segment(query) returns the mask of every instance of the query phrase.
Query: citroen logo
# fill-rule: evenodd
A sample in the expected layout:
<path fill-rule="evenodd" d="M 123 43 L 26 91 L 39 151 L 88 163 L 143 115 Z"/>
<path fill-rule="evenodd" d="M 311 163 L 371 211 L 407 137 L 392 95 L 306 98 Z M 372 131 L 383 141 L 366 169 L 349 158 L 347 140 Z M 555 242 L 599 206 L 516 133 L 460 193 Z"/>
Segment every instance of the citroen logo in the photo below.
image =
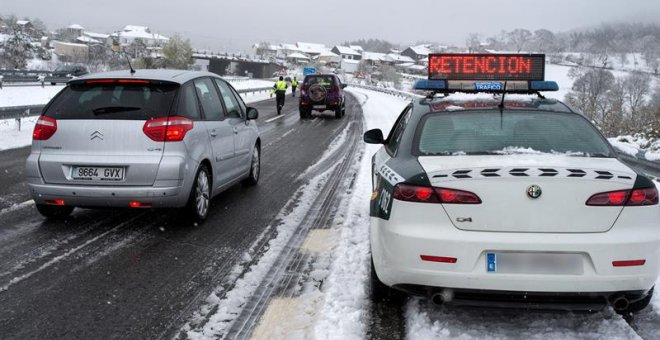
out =
<path fill-rule="evenodd" d="M 99 140 L 104 140 L 103 136 L 104 136 L 101 132 L 97 131 L 95 131 L 89 136 L 91 136 L 90 140 L 101 139 Z"/>
<path fill-rule="evenodd" d="M 532 199 L 536 199 L 540 197 L 542 194 L 542 190 L 540 186 L 536 185 L 533 185 L 527 188 L 527 193 L 528 197 Z"/>

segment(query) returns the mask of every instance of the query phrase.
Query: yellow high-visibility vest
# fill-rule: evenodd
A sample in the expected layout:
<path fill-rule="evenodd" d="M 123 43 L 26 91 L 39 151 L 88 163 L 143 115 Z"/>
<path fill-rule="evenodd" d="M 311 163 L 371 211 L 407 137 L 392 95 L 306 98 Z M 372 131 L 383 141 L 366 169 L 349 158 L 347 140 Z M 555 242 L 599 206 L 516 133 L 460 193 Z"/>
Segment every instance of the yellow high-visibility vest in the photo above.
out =
<path fill-rule="evenodd" d="M 286 91 L 286 90 L 288 86 L 286 82 L 287 81 L 277 81 L 275 84 L 275 91 L 278 92 L 282 91 L 282 92 Z"/>
<path fill-rule="evenodd" d="M 293 87 L 297 87 L 298 85 L 298 81 L 295 79 L 293 79 L 291 83 L 291 84 Z"/>

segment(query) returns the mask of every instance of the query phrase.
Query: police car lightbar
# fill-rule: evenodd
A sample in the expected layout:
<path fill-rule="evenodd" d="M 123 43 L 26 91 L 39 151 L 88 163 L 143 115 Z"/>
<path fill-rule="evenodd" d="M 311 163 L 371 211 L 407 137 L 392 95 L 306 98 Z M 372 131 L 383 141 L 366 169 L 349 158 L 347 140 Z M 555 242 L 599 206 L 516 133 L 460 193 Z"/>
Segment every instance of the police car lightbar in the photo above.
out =
<path fill-rule="evenodd" d="M 433 80 L 419 80 L 415 83 L 414 90 L 429 91 L 435 93 L 451 93 L 455 92 L 476 93 L 517 93 L 526 94 L 553 91 L 558 91 L 560 86 L 554 81 L 509 81 L 505 82 L 495 81 L 455 81 Z"/>
<path fill-rule="evenodd" d="M 545 68 L 545 54 L 429 54 L 428 77 L 431 80 L 480 80 L 485 81 L 489 80 L 498 81 L 543 81 Z"/>

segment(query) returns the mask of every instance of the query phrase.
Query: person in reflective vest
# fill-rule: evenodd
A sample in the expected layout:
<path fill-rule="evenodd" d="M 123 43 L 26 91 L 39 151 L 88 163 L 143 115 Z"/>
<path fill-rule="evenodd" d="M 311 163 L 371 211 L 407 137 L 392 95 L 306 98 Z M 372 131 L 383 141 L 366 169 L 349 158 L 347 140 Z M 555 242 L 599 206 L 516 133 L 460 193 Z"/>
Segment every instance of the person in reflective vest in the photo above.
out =
<path fill-rule="evenodd" d="M 273 92 L 274 92 L 276 96 L 277 112 L 278 115 L 281 114 L 282 107 L 284 106 L 285 100 L 285 93 L 288 87 L 288 85 L 282 76 L 280 76 L 278 81 L 274 84 L 273 88 Z"/>
<path fill-rule="evenodd" d="M 295 76 L 291 82 L 292 92 L 292 97 L 295 97 L 296 90 L 298 86 L 298 82 L 296 77 Z"/>

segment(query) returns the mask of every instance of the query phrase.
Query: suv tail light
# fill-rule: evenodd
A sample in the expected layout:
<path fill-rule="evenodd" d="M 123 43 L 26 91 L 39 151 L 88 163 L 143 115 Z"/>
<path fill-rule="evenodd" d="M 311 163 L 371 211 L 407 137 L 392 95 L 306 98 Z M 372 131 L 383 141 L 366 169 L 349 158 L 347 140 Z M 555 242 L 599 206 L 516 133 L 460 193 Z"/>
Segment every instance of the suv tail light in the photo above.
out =
<path fill-rule="evenodd" d="M 586 205 L 591 206 L 645 206 L 658 204 L 659 201 L 657 188 L 653 187 L 651 188 L 641 188 L 629 190 L 624 190 L 600 193 L 593 195 L 587 200 Z"/>
<path fill-rule="evenodd" d="M 42 116 L 37 120 L 33 133 L 33 140 L 47 140 L 54 135 L 57 130 L 57 123 L 56 119 L 50 117 Z"/>
<path fill-rule="evenodd" d="M 143 132 L 151 139 L 158 142 L 175 142 L 182 141 L 185 137 L 186 133 L 193 128 L 193 121 L 184 117 L 174 116 L 170 117 L 159 118 L 146 121 L 143 127 Z"/>
<path fill-rule="evenodd" d="M 393 197 L 398 200 L 410 202 L 432 203 L 453 204 L 478 204 L 482 203 L 481 199 L 474 193 L 465 191 L 445 188 L 441 188 L 425 186 L 421 186 L 406 184 L 397 184 L 394 189 Z"/>

